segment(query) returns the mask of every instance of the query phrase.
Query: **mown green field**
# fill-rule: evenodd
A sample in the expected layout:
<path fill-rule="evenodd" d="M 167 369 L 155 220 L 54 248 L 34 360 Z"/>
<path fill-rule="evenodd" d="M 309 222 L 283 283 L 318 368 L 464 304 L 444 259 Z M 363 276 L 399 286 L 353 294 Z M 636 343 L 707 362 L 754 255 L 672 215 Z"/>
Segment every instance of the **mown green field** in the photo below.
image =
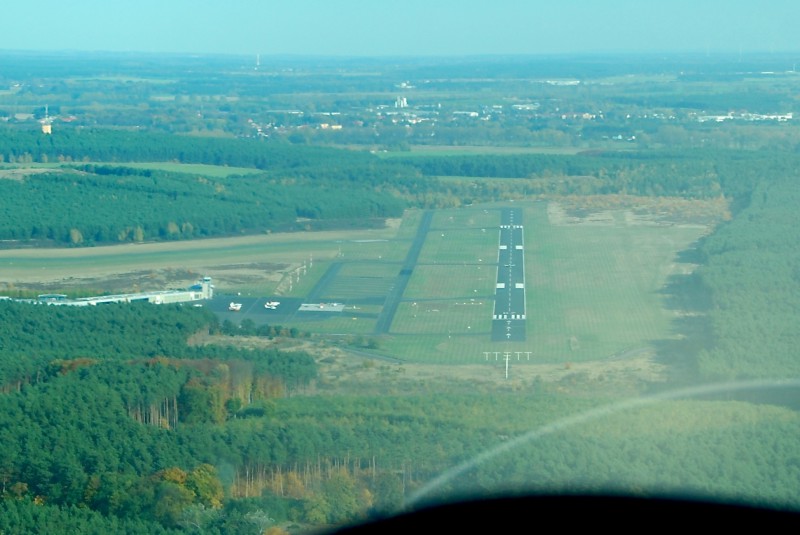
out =
<path fill-rule="evenodd" d="M 343 264 L 331 284 L 326 288 L 321 297 L 325 300 L 340 301 L 350 300 L 354 302 L 366 299 L 377 299 L 382 301 L 394 283 L 398 272 L 400 268 L 398 264 L 391 264 L 375 262 L 365 262 L 363 263 L 351 263 Z"/>
<path fill-rule="evenodd" d="M 389 332 L 379 340 L 380 353 L 416 362 L 465 364 L 484 361 L 486 352 L 524 352 L 534 362 L 560 363 L 589 361 L 649 348 L 655 342 L 673 337 L 671 322 L 676 313 L 665 308 L 664 286 L 670 275 L 687 271 L 691 266 L 678 264 L 675 256 L 708 230 L 700 225 L 655 225 L 621 210 L 583 219 L 549 219 L 546 203 L 516 203 L 525 210 L 525 228 L 527 308 L 527 341 L 514 343 L 491 342 L 491 329 L 495 287 L 499 214 L 496 206 L 438 210 Z M 375 259 L 376 250 L 382 250 L 381 241 L 343 252 L 340 261 L 350 258 L 331 282 L 324 295 L 345 302 L 387 294 L 400 265 Z M 370 334 L 370 318 L 343 316 L 302 325 L 305 329 L 331 333 Z M 394 259 L 402 259 L 413 235 L 406 221 L 401 230 L 404 239 L 385 242 Z M 419 221 L 418 213 L 411 213 L 414 222 Z M 370 261 L 357 262 L 356 256 Z"/>
<path fill-rule="evenodd" d="M 476 363 L 486 358 L 484 352 L 527 352 L 535 362 L 560 363 L 590 361 L 650 347 L 655 342 L 673 337 L 671 322 L 677 312 L 665 309 L 664 285 L 670 275 L 691 269 L 677 262 L 676 255 L 709 230 L 701 225 L 657 225 L 620 210 L 582 219 L 549 215 L 546 202 L 514 203 L 524 210 L 527 314 L 525 343 L 491 342 L 491 333 L 497 266 L 499 204 L 437 211 L 388 334 L 378 340 L 380 353 L 420 363 Z M 421 219 L 420 211 L 410 211 L 399 227 L 372 230 L 307 233 L 98 248 L 0 251 L 0 266 L 7 282 L 68 280 L 72 277 L 100 277 L 148 270 L 181 268 L 205 275 L 205 267 L 218 269 L 217 288 L 252 296 L 276 294 L 302 298 L 308 295 L 333 264 L 339 269 L 317 298 L 362 308 L 349 308 L 339 317 L 306 321 L 293 320 L 292 325 L 311 332 L 343 334 L 372 334 L 382 303 L 396 281 Z M 252 271 L 271 264 L 285 266 L 283 276 L 253 280 Z M 237 283 L 226 282 L 223 277 L 238 267 L 252 270 Z M 298 282 L 297 274 L 305 262 L 307 267 Z"/>
<path fill-rule="evenodd" d="M 133 272 L 162 269 L 194 269 L 201 273 L 204 268 L 259 263 L 300 264 L 313 258 L 316 264 L 338 256 L 357 258 L 376 258 L 390 250 L 386 240 L 393 237 L 394 229 L 369 230 L 306 232 L 171 242 L 131 244 L 85 248 L 0 249 L 0 283 L 32 283 L 44 281 L 63 281 L 66 287 L 73 278 L 96 277 L 100 278 Z M 228 287 L 233 291 L 242 288 Z"/>
<path fill-rule="evenodd" d="M 613 222 L 551 225 L 543 209 L 526 211 L 526 237 L 527 332 L 535 353 L 545 359 L 580 361 L 606 357 L 670 337 L 670 322 L 675 313 L 665 309 L 663 289 L 669 275 L 677 272 L 676 253 L 686 248 L 702 234 L 704 229 L 698 226 L 654 226 L 643 224 L 629 224 L 622 218 L 615 218 Z"/>
<path fill-rule="evenodd" d="M 141 169 L 151 169 L 181 173 L 197 174 L 203 176 L 217 178 L 225 178 L 229 176 L 238 175 L 255 174 L 263 172 L 257 169 L 241 167 L 234 167 L 200 164 L 173 163 L 167 162 L 138 162 L 134 163 L 125 163 L 124 166 Z"/>
<path fill-rule="evenodd" d="M 119 163 L 97 162 L 88 162 L 90 164 L 117 167 L 126 167 L 140 169 L 148 169 L 180 173 L 194 174 L 214 178 L 224 178 L 236 175 L 256 174 L 262 172 L 257 169 L 242 167 L 234 167 L 204 164 L 191 164 L 171 162 L 133 162 Z M 68 165 L 84 165 L 86 162 L 67 164 L 56 162 L 53 163 L 1 164 L 0 168 L 9 169 L 31 168 L 36 169 L 53 169 Z"/>
<path fill-rule="evenodd" d="M 580 153 L 584 149 L 573 147 L 544 147 L 494 146 L 480 146 L 476 145 L 470 146 L 422 145 L 412 145 L 409 151 L 385 152 L 376 153 L 382 157 L 447 156 L 467 154 L 476 154 L 489 155 L 500 154 L 504 155 L 513 154 L 545 154 L 572 155 Z"/>
<path fill-rule="evenodd" d="M 574 223 L 549 222 L 545 203 L 524 204 L 525 224 L 527 322 L 527 341 L 514 343 L 492 343 L 490 337 L 496 264 L 497 230 L 477 228 L 430 233 L 418 265 L 415 270 L 388 337 L 382 343 L 383 350 L 418 362 L 469 363 L 484 358 L 484 351 L 530 352 L 536 362 L 577 362 L 605 358 L 628 351 L 646 348 L 656 341 L 672 337 L 671 322 L 675 313 L 665 309 L 663 289 L 669 275 L 689 268 L 677 265 L 676 254 L 687 247 L 706 231 L 702 226 L 658 226 L 632 220 L 622 212 L 610 214 L 604 218 Z M 459 209 L 459 218 L 473 210 L 479 218 L 482 209 Z M 444 211 L 437 215 L 437 223 L 450 216 Z M 497 222 L 497 211 L 490 211 Z M 482 257 L 491 261 L 477 263 Z"/>
<path fill-rule="evenodd" d="M 482 264 L 454 264 L 418 265 L 404 295 L 406 300 L 412 300 L 425 301 L 433 299 L 450 299 L 462 302 L 493 301 L 494 297 L 496 278 L 496 257 Z"/>

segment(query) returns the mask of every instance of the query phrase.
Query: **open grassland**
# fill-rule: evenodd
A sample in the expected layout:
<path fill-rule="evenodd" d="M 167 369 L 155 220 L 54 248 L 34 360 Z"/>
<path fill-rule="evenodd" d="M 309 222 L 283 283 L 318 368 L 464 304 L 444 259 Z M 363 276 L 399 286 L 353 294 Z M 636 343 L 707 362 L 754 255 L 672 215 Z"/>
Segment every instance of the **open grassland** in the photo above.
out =
<path fill-rule="evenodd" d="M 482 229 L 490 227 L 497 228 L 499 223 L 499 205 L 488 205 L 480 207 L 473 207 L 460 210 L 442 210 L 435 213 L 431 225 L 431 230 L 436 230 L 478 228 Z"/>
<path fill-rule="evenodd" d="M 84 165 L 89 164 L 116 167 L 125 167 L 139 169 L 146 169 L 198 175 L 213 178 L 226 178 L 230 176 L 262 173 L 257 169 L 242 167 L 234 167 L 203 164 L 190 164 L 170 162 L 140 162 L 118 163 L 96 162 L 80 162 L 66 163 L 56 162 L 49 163 L 1 164 L 0 169 L 5 170 L 7 176 L 11 170 L 18 175 L 31 174 L 37 172 L 43 172 L 73 165 Z"/>
<path fill-rule="evenodd" d="M 117 292 L 139 290 L 131 281 L 150 277 L 157 286 L 142 289 L 163 289 L 165 283 L 172 287 L 193 283 L 198 276 L 207 275 L 214 277 L 219 291 L 246 291 L 274 287 L 312 259 L 315 265 L 342 255 L 350 257 L 376 257 L 387 251 L 387 239 L 394 238 L 395 228 L 343 231 L 304 232 L 162 243 L 147 243 L 85 248 L 0 249 L 0 290 L 18 287 L 57 289 L 66 291 L 81 286 Z M 182 277 L 164 280 L 161 275 L 168 272 L 181 272 Z M 321 269 L 301 279 L 313 286 L 313 275 L 321 275 Z"/>
<path fill-rule="evenodd" d="M 373 262 L 377 261 L 392 262 L 399 262 L 404 259 L 410 242 L 406 240 L 370 239 L 362 239 L 354 238 L 347 240 L 343 240 L 337 243 L 339 253 L 339 259 L 347 262 L 358 261 L 364 261 Z"/>
<path fill-rule="evenodd" d="M 499 221 L 497 205 L 437 211 L 389 331 L 377 341 L 379 353 L 413 362 L 432 364 L 476 364 L 497 359 L 508 351 L 514 362 L 569 366 L 600 359 L 640 357 L 652 353 L 653 342 L 672 337 L 671 322 L 681 311 L 666 310 L 663 289 L 668 276 L 692 271 L 693 265 L 680 263 L 676 256 L 709 230 L 709 221 L 722 217 L 714 200 L 704 210 L 698 203 L 683 207 L 679 201 L 668 211 L 662 201 L 657 213 L 650 213 L 633 198 L 600 207 L 561 201 L 514 203 L 524 210 L 527 313 L 525 342 L 491 342 Z M 28 286 L 46 291 L 64 291 L 84 283 L 109 291 L 130 291 L 185 286 L 203 275 L 213 276 L 219 292 L 238 292 L 253 296 L 279 295 L 306 298 L 334 266 L 317 299 L 346 303 L 345 312 L 335 315 L 296 315 L 287 322 L 306 331 L 342 335 L 370 335 L 417 231 L 421 212 L 411 210 L 403 222 L 394 221 L 386 229 L 293 233 L 166 243 L 152 243 L 96 248 L 0 250 L 0 283 L 7 289 Z"/>
<path fill-rule="evenodd" d="M 477 154 L 488 155 L 501 154 L 499 155 L 518 154 L 545 154 L 572 155 L 580 153 L 584 149 L 572 147 L 543 147 L 503 146 L 480 146 L 414 145 L 410 147 L 410 151 L 384 152 L 377 153 L 383 157 L 436 156 L 447 156 L 468 154 L 473 155 Z"/>
<path fill-rule="evenodd" d="M 471 264 L 494 263 L 497 259 L 498 222 L 493 227 L 479 228 L 455 228 L 438 230 L 432 227 L 418 260 L 420 264 L 463 264 L 467 263 Z M 497 220 L 500 216 L 495 214 Z"/>
<path fill-rule="evenodd" d="M 689 272 L 694 266 L 678 263 L 675 256 L 709 230 L 705 224 L 672 224 L 661 216 L 657 220 L 621 207 L 611 210 L 573 214 L 554 203 L 517 204 L 525 209 L 525 251 L 527 313 L 525 342 L 491 343 L 490 336 L 496 266 L 497 233 L 493 228 L 489 244 L 481 228 L 429 233 L 420 261 L 427 263 L 416 267 L 388 337 L 382 342 L 384 351 L 418 362 L 443 363 L 470 363 L 510 351 L 514 361 L 568 363 L 651 353 L 653 342 L 672 337 L 671 322 L 677 312 L 665 309 L 663 289 L 669 275 Z M 489 263 L 456 265 L 459 260 L 490 256 Z M 437 215 L 437 223 L 450 217 L 445 210 Z M 462 209 L 462 215 L 479 209 Z M 489 211 L 497 219 L 497 212 Z"/>
<path fill-rule="evenodd" d="M 473 302 L 461 300 L 427 300 L 401 304 L 392 327 L 392 333 L 413 335 L 420 334 L 444 334 L 443 339 L 452 340 L 453 337 L 460 337 L 481 334 L 484 338 L 488 338 L 490 332 L 493 303 L 488 300 L 477 300 Z"/>
<path fill-rule="evenodd" d="M 489 261 L 484 265 L 479 264 L 453 265 L 438 264 L 434 265 L 417 265 L 404 295 L 405 300 L 417 300 L 421 302 L 436 299 L 452 299 L 461 302 L 475 303 L 479 301 L 493 303 L 496 279 L 496 258 Z M 491 320 L 491 310 L 487 319 Z"/>
<path fill-rule="evenodd" d="M 377 262 L 349 262 L 343 264 L 339 272 L 339 276 L 343 277 L 386 278 L 394 278 L 400 268 L 397 263 Z"/>
<path fill-rule="evenodd" d="M 677 263 L 676 254 L 688 247 L 706 231 L 706 227 L 699 225 L 653 225 L 647 220 L 638 220 L 627 211 L 593 214 L 575 223 L 564 223 L 552 206 L 548 213 L 541 209 L 528 212 L 526 239 L 527 315 L 528 336 L 537 355 L 548 360 L 583 361 L 617 355 L 643 348 L 655 341 L 670 337 L 670 322 L 676 313 L 665 309 L 663 289 L 669 275 L 688 272 L 692 266 Z"/>
<path fill-rule="evenodd" d="M 312 261 L 310 257 L 303 260 L 300 264 L 296 264 L 294 268 L 283 273 L 283 276 L 275 288 L 273 294 L 289 297 L 304 297 L 312 290 L 318 281 L 330 267 L 331 261 L 327 259 Z M 257 296 L 265 294 L 254 294 Z"/>
<path fill-rule="evenodd" d="M 349 300 L 355 302 L 367 299 L 377 299 L 381 303 L 395 282 L 396 276 L 400 268 L 398 264 L 390 264 L 375 262 L 367 263 L 348 263 L 342 265 L 333 281 L 324 291 L 322 297 L 326 300 L 344 301 Z"/>
<path fill-rule="evenodd" d="M 137 162 L 121 164 L 120 166 L 141 169 L 149 169 L 180 173 L 195 174 L 207 177 L 216 178 L 225 178 L 236 175 L 256 174 L 263 172 L 257 169 L 242 167 L 234 167 L 200 164 L 171 163 L 171 162 Z"/>
<path fill-rule="evenodd" d="M 404 214 L 402 220 L 390 220 L 397 231 L 395 238 L 399 240 L 410 240 L 416 237 L 417 229 L 422 219 L 423 213 L 421 210 L 407 210 Z"/>

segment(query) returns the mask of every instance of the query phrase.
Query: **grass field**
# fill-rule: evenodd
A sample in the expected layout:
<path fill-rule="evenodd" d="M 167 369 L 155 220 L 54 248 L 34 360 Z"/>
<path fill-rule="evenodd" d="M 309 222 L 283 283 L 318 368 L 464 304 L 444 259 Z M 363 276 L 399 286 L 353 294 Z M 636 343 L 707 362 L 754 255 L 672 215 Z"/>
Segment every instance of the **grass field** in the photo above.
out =
<path fill-rule="evenodd" d="M 395 228 L 369 230 L 306 232 L 173 242 L 130 244 L 103 247 L 38 249 L 0 249 L 0 287 L 35 287 L 45 285 L 65 288 L 86 285 L 97 288 L 108 288 L 114 291 L 133 291 L 125 281 L 151 276 L 161 285 L 165 277 L 155 276 L 167 271 L 184 273 L 184 277 L 166 281 L 167 284 L 180 286 L 192 282 L 194 277 L 208 275 L 214 277 L 218 288 L 224 291 L 264 291 L 264 285 L 275 285 L 288 274 L 313 258 L 315 265 L 338 256 L 378 256 L 386 249 L 387 240 L 394 236 Z M 305 277 L 303 281 L 313 285 L 313 277 Z"/>
<path fill-rule="evenodd" d="M 149 169 L 180 173 L 194 174 L 214 178 L 224 178 L 235 175 L 257 174 L 263 172 L 257 169 L 241 167 L 233 167 L 202 164 L 189 164 L 169 162 L 138 162 L 122 163 L 90 162 L 91 164 L 118 167 L 126 167 L 138 169 Z M 70 164 L 57 162 L 53 163 L 0 164 L 0 169 L 55 169 L 67 165 L 86 165 L 82 162 Z"/>
<path fill-rule="evenodd" d="M 489 338 L 496 271 L 495 265 L 474 265 L 476 257 L 486 257 L 496 263 L 497 229 L 486 230 L 491 240 L 478 228 L 450 231 L 442 239 L 441 232 L 430 232 L 420 260 L 431 264 L 417 265 L 391 329 L 392 335 L 383 340 L 383 350 L 415 361 L 445 363 L 470 363 L 486 357 L 483 352 L 508 351 L 525 361 L 530 354 L 535 362 L 583 362 L 647 349 L 655 341 L 673 337 L 670 329 L 674 311 L 665 310 L 661 291 L 669 275 L 690 270 L 691 266 L 677 264 L 676 255 L 708 230 L 702 225 L 658 225 L 631 217 L 630 212 L 621 209 L 577 218 L 556 218 L 549 214 L 545 203 L 517 204 L 525 208 L 525 248 L 527 315 L 527 342 L 491 343 Z M 457 262 L 468 258 L 473 262 L 460 265 L 441 265 L 447 260 Z M 448 219 L 448 211 L 437 214 L 437 223 Z M 461 218 L 471 210 L 461 210 Z M 497 211 L 489 211 L 497 221 Z"/>
<path fill-rule="evenodd" d="M 498 230 L 495 222 L 495 228 L 465 229 L 432 230 L 420 254 L 419 263 L 446 263 L 450 264 L 481 263 L 494 263 L 497 259 L 497 250 Z"/>
<path fill-rule="evenodd" d="M 208 177 L 217 178 L 224 178 L 235 175 L 257 174 L 263 172 L 257 169 L 241 167 L 234 167 L 199 164 L 192 164 L 161 162 L 138 162 L 121 164 L 121 166 L 142 169 L 150 169 L 181 173 L 195 174 Z"/>
<path fill-rule="evenodd" d="M 586 149 L 571 147 L 528 147 L 506 146 L 463 146 L 431 145 L 413 145 L 409 151 L 377 153 L 382 157 L 435 156 L 450 156 L 462 154 L 479 154 L 492 155 L 497 154 L 501 155 L 516 154 L 541 154 L 574 155 Z"/>
<path fill-rule="evenodd" d="M 454 299 L 465 301 L 472 299 L 493 302 L 496 282 L 496 259 L 489 258 L 485 265 L 468 264 L 464 265 L 417 265 L 404 295 L 405 300 Z M 489 319 L 492 319 L 490 310 Z"/>
<path fill-rule="evenodd" d="M 672 336 L 671 321 L 677 312 L 665 310 L 662 290 L 669 275 L 691 271 L 692 266 L 677 263 L 676 255 L 709 230 L 708 225 L 688 224 L 686 217 L 648 219 L 642 211 L 623 207 L 569 212 L 553 202 L 514 203 L 524 210 L 527 314 L 525 343 L 491 342 L 498 240 L 499 204 L 437 211 L 388 334 L 380 337 L 378 352 L 414 362 L 477 364 L 504 352 L 539 363 L 578 363 L 638 352 Z M 136 288 L 174 286 L 193 282 L 200 275 L 213 276 L 219 291 L 255 296 L 276 294 L 303 298 L 309 294 L 332 265 L 335 269 L 317 298 L 349 305 L 342 315 L 296 318 L 290 324 L 311 332 L 347 335 L 372 334 L 384 299 L 395 283 L 422 216 L 419 211 L 411 211 L 403 221 L 379 230 L 309 232 L 181 242 L 66 249 L 0 250 L 0 291 L 27 284 L 54 292 L 87 279 L 97 287 L 120 291 L 117 285 L 136 280 Z M 698 206 L 692 205 L 690 214 L 697 216 Z"/>
<path fill-rule="evenodd" d="M 661 291 L 669 275 L 684 269 L 676 265 L 675 253 L 687 247 L 705 231 L 704 227 L 688 225 L 668 227 L 626 223 L 623 218 L 568 225 L 551 224 L 543 210 L 528 211 L 526 239 L 527 328 L 534 352 L 546 358 L 581 361 L 609 356 L 646 345 L 656 340 L 670 337 L 670 323 L 673 313 L 664 309 Z"/>
<path fill-rule="evenodd" d="M 353 302 L 368 299 L 375 299 L 382 300 L 386 295 L 394 282 L 400 265 L 375 262 L 364 263 L 349 263 L 342 265 L 336 277 L 321 296 L 326 300 L 337 301 L 349 300 Z"/>

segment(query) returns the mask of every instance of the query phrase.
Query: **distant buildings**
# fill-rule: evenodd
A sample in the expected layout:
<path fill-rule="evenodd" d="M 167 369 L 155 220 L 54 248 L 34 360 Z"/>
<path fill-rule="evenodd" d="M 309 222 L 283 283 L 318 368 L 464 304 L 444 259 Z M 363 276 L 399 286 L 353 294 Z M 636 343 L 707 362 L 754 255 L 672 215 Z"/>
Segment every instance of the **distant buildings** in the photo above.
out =
<path fill-rule="evenodd" d="M 162 304 L 200 301 L 213 298 L 213 285 L 210 277 L 205 277 L 196 284 L 185 290 L 175 290 L 159 291 L 129 294 L 110 295 L 69 299 L 65 294 L 40 294 L 37 299 L 14 299 L 14 301 L 40 304 L 70 306 L 94 306 L 103 304 L 114 303 L 148 302 L 154 304 Z M 0 299 L 10 299 L 1 296 Z"/>
<path fill-rule="evenodd" d="M 741 113 L 735 114 L 731 112 L 725 115 L 702 115 L 697 117 L 698 122 L 722 122 L 732 120 L 755 121 L 762 121 L 769 120 L 781 122 L 785 122 L 793 119 L 793 113 L 791 112 L 783 114 L 771 114 Z"/>
<path fill-rule="evenodd" d="M 43 134 L 50 135 L 52 134 L 52 121 L 49 115 L 49 109 L 48 105 L 45 105 L 45 116 L 43 120 L 42 118 L 41 125 L 41 129 Z"/>

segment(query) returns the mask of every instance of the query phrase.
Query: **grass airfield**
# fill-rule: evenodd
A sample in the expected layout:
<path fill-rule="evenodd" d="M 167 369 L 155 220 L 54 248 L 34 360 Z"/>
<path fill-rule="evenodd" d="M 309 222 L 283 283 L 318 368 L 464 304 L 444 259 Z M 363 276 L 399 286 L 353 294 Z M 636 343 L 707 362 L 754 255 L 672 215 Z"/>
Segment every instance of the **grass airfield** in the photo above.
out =
<path fill-rule="evenodd" d="M 256 298 L 269 296 L 346 303 L 345 311 L 338 315 L 281 314 L 281 324 L 325 335 L 371 335 L 385 299 L 415 238 L 425 241 L 388 333 L 377 337 L 377 353 L 415 363 L 464 365 L 502 359 L 507 352 L 514 361 L 570 365 L 649 351 L 654 342 L 675 337 L 671 322 L 681 312 L 665 308 L 664 286 L 670 276 L 690 273 L 694 266 L 678 262 L 677 256 L 712 228 L 705 213 L 700 224 L 691 220 L 703 208 L 693 204 L 690 210 L 648 210 L 644 200 L 633 199 L 594 209 L 574 206 L 569 199 L 513 203 L 524 210 L 527 314 L 525 342 L 492 342 L 490 337 L 496 279 L 499 204 L 437 211 L 425 236 L 416 235 L 421 212 L 411 210 L 403 220 L 379 230 L 310 232 L 169 243 L 155 243 L 79 249 L 0 250 L 0 294 L 18 288 L 68 292 L 77 288 L 114 292 L 188 285 L 202 275 L 212 275 L 222 300 L 235 296 Z M 229 313 L 230 320 L 270 321 L 261 307 L 254 307 L 251 315 Z"/>

